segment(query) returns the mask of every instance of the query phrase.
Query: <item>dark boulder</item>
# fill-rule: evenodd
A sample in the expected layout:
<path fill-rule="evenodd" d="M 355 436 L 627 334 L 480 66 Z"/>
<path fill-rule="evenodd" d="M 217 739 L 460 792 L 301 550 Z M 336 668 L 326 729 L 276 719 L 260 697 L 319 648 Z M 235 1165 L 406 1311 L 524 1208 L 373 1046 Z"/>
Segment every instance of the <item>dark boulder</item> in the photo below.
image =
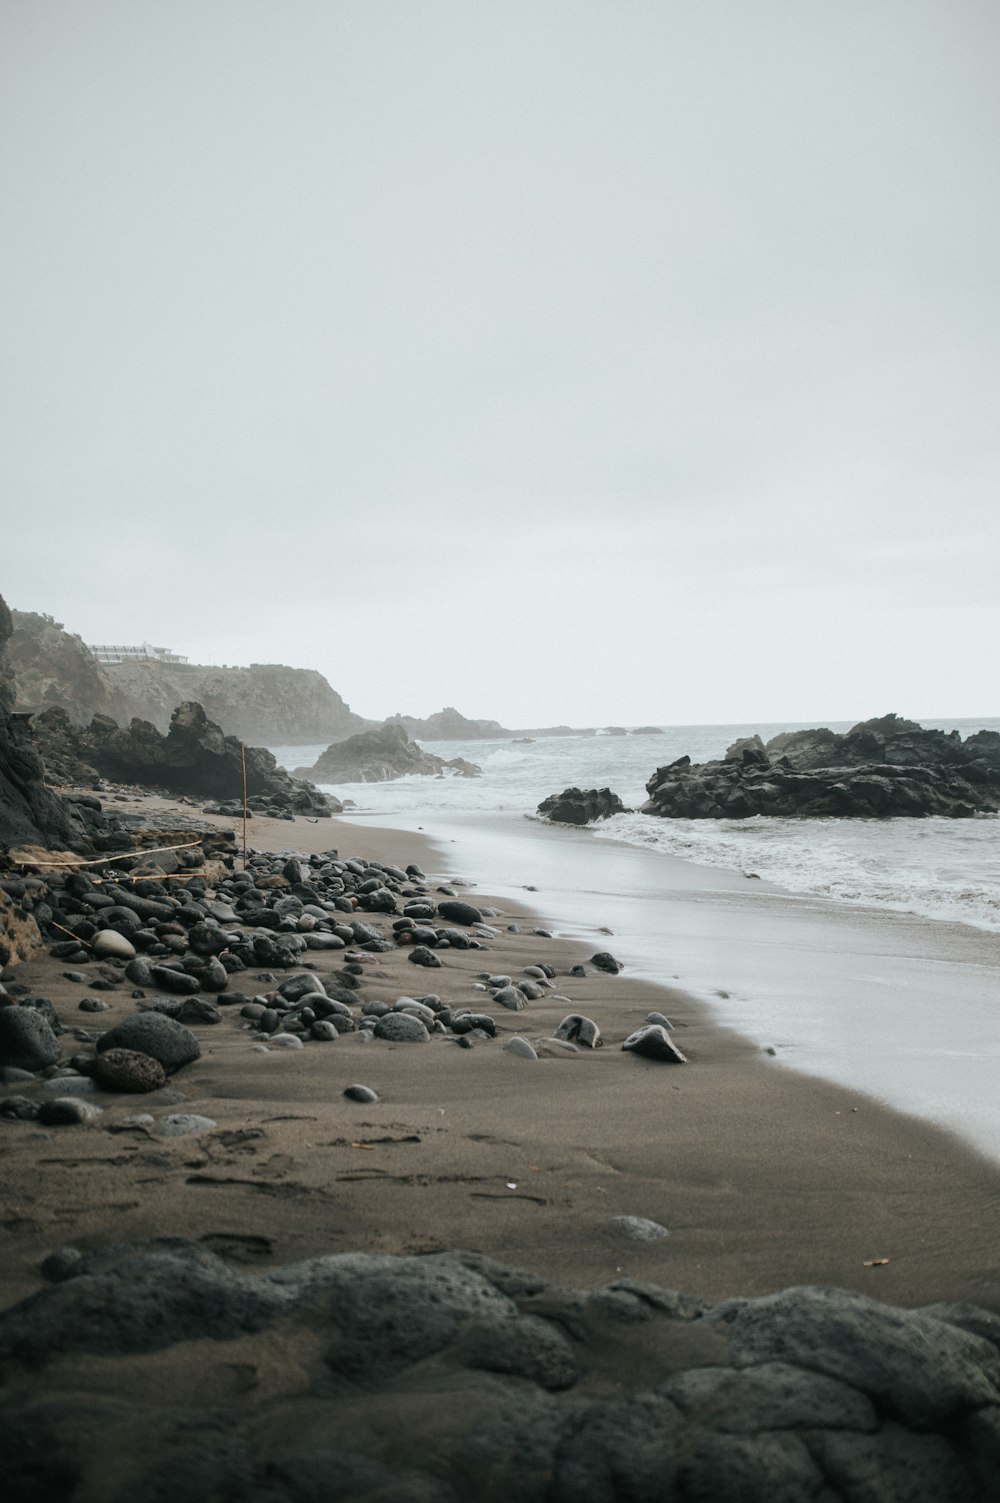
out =
<path fill-rule="evenodd" d="M 62 712 L 47 712 L 37 720 L 36 738 L 40 751 L 79 779 L 94 771 L 108 780 L 167 790 L 173 793 L 242 804 L 244 760 L 247 792 L 257 812 L 304 813 L 318 818 L 340 810 L 340 806 L 308 785 L 291 777 L 264 747 L 242 747 L 238 738 L 226 735 L 220 726 L 209 719 L 201 705 L 189 700 L 175 708 L 166 737 L 150 722 L 134 718 L 124 729 L 108 716 L 95 715 L 87 728 L 74 727 Z"/>
<path fill-rule="evenodd" d="M 891 714 L 855 726 L 843 736 L 824 728 L 776 735 L 764 748 L 759 737 L 745 738 L 730 747 L 724 760 L 693 766 L 687 756 L 657 770 L 647 784 L 650 797 L 641 812 L 672 818 L 745 818 L 760 815 L 787 816 L 887 817 L 936 815 L 962 817 L 1000 810 L 1000 738 L 983 731 L 963 741 L 959 734 L 925 729 Z"/>
<path fill-rule="evenodd" d="M 40 1010 L 29 1006 L 17 1006 L 1 1005 L 0 1010 L 0 1066 L 36 1071 L 44 1069 L 59 1059 L 60 1049 L 56 1036 L 50 1024 Z"/>
<path fill-rule="evenodd" d="M 569 787 L 560 794 L 550 795 L 538 805 L 537 813 L 553 822 L 582 826 L 627 811 L 619 796 L 607 788 L 582 790 L 576 787 Z"/>
<path fill-rule="evenodd" d="M 126 1019 L 101 1036 L 97 1043 L 97 1052 L 102 1054 L 111 1049 L 133 1050 L 159 1061 L 168 1075 L 200 1056 L 200 1046 L 196 1037 L 185 1025 L 155 1011 L 146 1011 Z"/>

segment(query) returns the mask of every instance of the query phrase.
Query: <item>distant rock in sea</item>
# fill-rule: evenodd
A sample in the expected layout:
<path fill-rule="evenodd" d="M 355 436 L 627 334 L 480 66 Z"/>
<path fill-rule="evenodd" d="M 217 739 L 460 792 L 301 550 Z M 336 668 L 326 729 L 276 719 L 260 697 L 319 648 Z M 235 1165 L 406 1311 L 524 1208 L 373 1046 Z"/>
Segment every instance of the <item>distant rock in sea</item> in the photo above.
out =
<path fill-rule="evenodd" d="M 295 776 L 313 779 L 326 783 L 381 782 L 394 780 L 409 775 L 441 775 L 450 771 L 466 777 L 480 776 L 481 768 L 461 758 L 445 760 L 423 750 L 410 739 L 403 724 L 395 719 L 386 721 L 378 730 L 364 732 L 329 745 L 311 768 L 295 768 Z"/>

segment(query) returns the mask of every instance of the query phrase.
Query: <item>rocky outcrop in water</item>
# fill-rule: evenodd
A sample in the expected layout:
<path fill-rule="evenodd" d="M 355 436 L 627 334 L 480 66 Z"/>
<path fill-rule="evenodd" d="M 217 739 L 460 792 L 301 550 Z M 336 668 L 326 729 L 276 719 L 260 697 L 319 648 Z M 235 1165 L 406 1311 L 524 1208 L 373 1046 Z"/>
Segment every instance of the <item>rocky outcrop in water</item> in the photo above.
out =
<path fill-rule="evenodd" d="M 11 1385 L 0 1422 L 6 1484 L 15 1498 L 193 1499 L 280 1503 L 365 1499 L 387 1503 L 544 1503 L 834 1499 L 971 1503 L 994 1498 L 1000 1431 L 1000 1319 L 967 1304 L 904 1310 L 834 1288 L 802 1287 L 714 1304 L 622 1275 L 592 1291 L 571 1289 L 473 1252 L 439 1251 L 418 1257 L 344 1251 L 257 1273 L 232 1265 L 194 1240 L 165 1238 L 101 1248 L 59 1248 L 42 1265 L 48 1285 L 0 1315 L 0 1353 Z M 178 1378 L 184 1343 L 197 1342 L 202 1393 L 218 1393 L 215 1403 L 193 1401 Z M 87 1359 L 98 1362 L 103 1381 L 84 1393 L 79 1376 Z M 123 1467 L 95 1439 L 113 1437 Z"/>
<path fill-rule="evenodd" d="M 538 805 L 537 813 L 553 822 L 582 826 L 619 813 L 627 812 L 620 798 L 608 788 L 582 790 L 576 787 L 569 787 L 559 794 L 550 795 Z"/>
<path fill-rule="evenodd" d="M 924 729 L 914 722 L 890 715 L 859 724 L 842 736 L 825 728 L 778 735 L 764 747 L 759 737 L 746 738 L 729 749 L 725 759 L 693 766 L 688 756 L 656 770 L 646 787 L 650 797 L 641 812 L 671 818 L 743 818 L 756 815 L 866 817 L 927 816 L 967 817 L 1000 811 L 1000 733 L 981 731 L 964 739 L 957 733 Z"/>
<path fill-rule="evenodd" d="M 186 702 L 176 708 L 165 738 L 151 723 L 135 719 L 124 729 L 108 717 L 96 716 L 86 728 L 75 727 L 63 711 L 50 710 L 37 717 L 33 730 L 36 741 L 55 774 L 70 782 L 93 782 L 94 777 L 216 800 L 242 800 L 243 772 L 240 739 L 224 733 L 198 703 Z M 263 804 L 275 812 L 302 813 L 317 817 L 340 811 L 340 805 L 281 769 L 270 752 L 260 747 L 245 747 L 247 790 L 257 808 Z"/>
<path fill-rule="evenodd" d="M 331 744 L 312 767 L 295 768 L 295 777 L 305 777 L 326 783 L 385 782 L 409 775 L 441 775 L 451 772 L 468 777 L 479 776 L 481 768 L 461 758 L 446 760 L 424 751 L 410 739 L 404 726 L 398 721 L 389 720 L 377 729 Z"/>
<path fill-rule="evenodd" d="M 410 737 L 422 740 L 456 740 L 496 738 L 511 735 L 498 721 L 481 719 L 469 719 L 452 707 L 447 707 L 423 719 L 398 714 L 390 717 L 384 724 L 401 724 Z"/>

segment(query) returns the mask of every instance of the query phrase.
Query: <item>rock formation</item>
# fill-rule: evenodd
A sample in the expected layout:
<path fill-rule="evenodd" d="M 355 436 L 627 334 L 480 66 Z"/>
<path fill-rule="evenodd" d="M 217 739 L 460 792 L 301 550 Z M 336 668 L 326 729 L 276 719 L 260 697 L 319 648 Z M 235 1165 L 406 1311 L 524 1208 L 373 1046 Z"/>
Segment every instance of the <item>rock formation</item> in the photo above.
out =
<path fill-rule="evenodd" d="M 48 1284 L 0 1315 L 0 1350 L 12 1389 L 0 1421 L 6 1487 L 18 1499 L 246 1499 L 248 1503 L 303 1503 L 323 1499 L 442 1503 L 698 1500 L 904 1500 L 908 1503 L 973 1503 L 995 1497 L 1000 1424 L 1000 1320 L 988 1310 L 948 1303 L 910 1311 L 830 1287 L 804 1287 L 716 1304 L 621 1275 L 595 1290 L 570 1289 L 471 1251 L 437 1251 L 421 1256 L 339 1252 L 260 1272 L 235 1267 L 198 1242 L 166 1236 L 149 1242 L 53 1251 L 41 1267 Z M 202 1393 L 219 1394 L 214 1403 L 192 1398 L 178 1378 L 185 1343 L 196 1343 Z M 89 1358 L 104 1380 L 85 1392 L 79 1376 Z M 108 1436 L 128 1461 L 116 1467 Z"/>
<path fill-rule="evenodd" d="M 241 743 L 209 719 L 201 705 L 185 701 L 174 711 L 166 738 L 151 723 L 135 719 L 124 729 L 108 717 L 96 716 L 87 728 L 76 728 L 62 710 L 48 710 L 36 719 L 34 737 L 55 774 L 73 782 L 93 782 L 95 773 L 99 778 L 217 800 L 239 800 L 243 797 Z M 309 785 L 293 779 L 264 747 L 245 747 L 247 790 L 258 808 L 261 800 L 281 811 L 306 813 L 316 817 L 339 811 L 340 807 Z"/>
<path fill-rule="evenodd" d="M 167 731 L 174 708 L 185 700 L 201 703 L 210 718 L 247 743 L 278 745 L 327 741 L 350 735 L 371 726 L 372 722 L 354 713 L 319 671 L 276 664 L 253 664 L 248 667 L 222 667 L 131 662 L 105 668 L 111 684 L 122 694 L 129 715 L 152 722 L 160 731 Z"/>
<path fill-rule="evenodd" d="M 497 738 L 511 735 L 495 720 L 469 719 L 452 707 L 446 707 L 424 719 L 398 714 L 392 716 L 384 723 L 402 725 L 410 737 L 422 740 L 455 740 Z"/>
<path fill-rule="evenodd" d="M 825 728 L 780 734 L 764 747 L 759 737 L 746 738 L 730 747 L 724 760 L 693 766 L 688 756 L 656 770 L 646 787 L 650 797 L 641 812 L 671 818 L 742 818 L 756 815 L 870 817 L 941 815 L 960 818 L 1000 810 L 1000 733 L 981 731 L 963 740 L 958 733 L 924 729 L 915 723 L 890 715 L 858 724 L 842 736 Z"/>
<path fill-rule="evenodd" d="M 21 705 L 33 709 L 61 707 L 76 724 L 88 724 L 95 715 L 106 715 L 122 724 L 133 718 L 147 721 L 166 734 L 174 708 L 185 700 L 201 702 L 208 716 L 248 743 L 280 744 L 326 740 L 346 736 L 370 726 L 372 722 L 354 713 L 320 672 L 274 664 L 253 664 L 246 668 L 136 661 L 112 665 L 100 664 L 80 637 L 67 632 L 62 624 L 43 614 L 13 610 L 9 655 Z"/>
<path fill-rule="evenodd" d="M 17 683 L 18 704 L 36 710 L 55 705 L 64 709 L 75 722 L 86 723 L 97 713 L 124 720 L 130 712 L 120 690 L 109 680 L 107 669 L 100 664 L 79 636 L 68 632 L 49 615 L 14 610 L 11 614 L 13 629 L 8 646 L 9 665 Z"/>
<path fill-rule="evenodd" d="M 466 777 L 480 776 L 481 768 L 461 758 L 445 760 L 424 751 L 411 740 L 399 719 L 386 721 L 378 730 L 368 731 L 331 744 L 311 768 L 295 768 L 295 777 L 307 777 L 325 783 L 379 782 L 392 780 L 408 775 L 440 775 L 450 770 Z"/>
<path fill-rule="evenodd" d="M 576 787 L 569 787 L 561 793 L 548 796 L 537 808 L 537 813 L 553 822 L 577 825 L 583 825 L 627 811 L 620 798 L 608 788 L 582 790 Z"/>

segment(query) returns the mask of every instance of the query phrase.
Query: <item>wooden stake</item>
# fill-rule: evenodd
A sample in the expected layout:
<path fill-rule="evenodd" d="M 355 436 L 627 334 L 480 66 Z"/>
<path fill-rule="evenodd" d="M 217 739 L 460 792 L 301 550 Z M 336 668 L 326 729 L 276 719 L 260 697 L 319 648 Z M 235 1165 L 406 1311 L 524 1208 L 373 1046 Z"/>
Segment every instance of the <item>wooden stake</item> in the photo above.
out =
<path fill-rule="evenodd" d="M 241 756 L 243 791 L 243 851 L 244 871 L 247 866 L 247 796 L 245 754 L 245 746 L 241 741 Z"/>

